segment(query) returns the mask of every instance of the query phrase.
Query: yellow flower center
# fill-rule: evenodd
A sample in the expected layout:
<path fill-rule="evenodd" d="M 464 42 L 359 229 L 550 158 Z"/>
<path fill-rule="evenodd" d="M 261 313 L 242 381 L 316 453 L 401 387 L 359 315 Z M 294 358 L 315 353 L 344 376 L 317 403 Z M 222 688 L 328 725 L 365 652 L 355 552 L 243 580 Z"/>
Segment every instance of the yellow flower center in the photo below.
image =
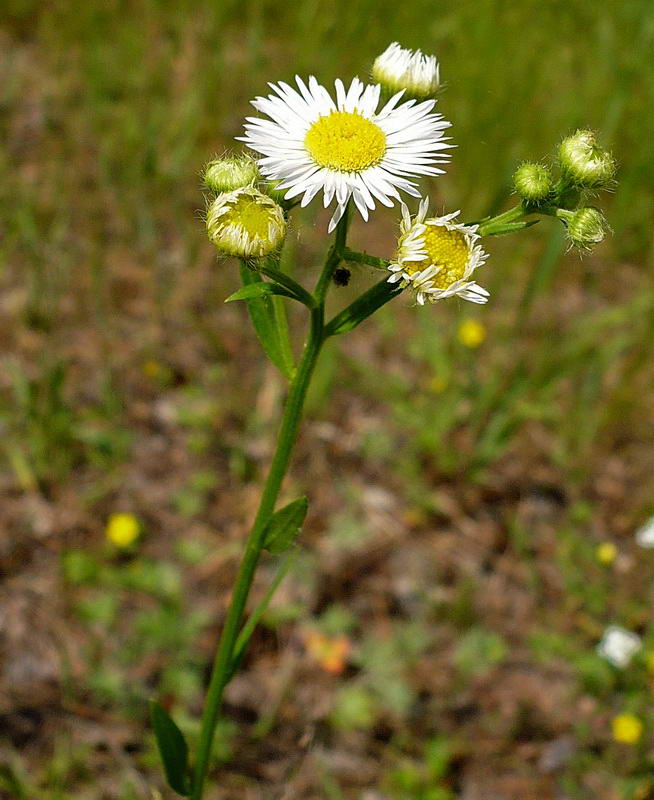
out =
<path fill-rule="evenodd" d="M 244 194 L 239 196 L 228 211 L 219 218 L 220 227 L 225 227 L 237 225 L 241 226 L 250 237 L 257 236 L 261 238 L 267 238 L 269 234 L 269 228 L 271 221 L 271 210 L 255 198 Z"/>
<path fill-rule="evenodd" d="M 306 134 L 304 144 L 310 155 L 319 166 L 343 172 L 360 172 L 380 162 L 386 152 L 386 136 L 379 126 L 355 112 L 336 111 L 326 116 L 320 117 L 311 127 Z"/>
<path fill-rule="evenodd" d="M 428 258 L 420 262 L 416 262 L 414 272 L 420 271 L 430 264 L 441 267 L 441 269 L 433 279 L 433 285 L 440 290 L 446 289 L 453 283 L 463 278 L 469 258 L 469 247 L 463 232 L 456 230 L 450 230 L 441 225 L 427 225 L 423 237 Z"/>

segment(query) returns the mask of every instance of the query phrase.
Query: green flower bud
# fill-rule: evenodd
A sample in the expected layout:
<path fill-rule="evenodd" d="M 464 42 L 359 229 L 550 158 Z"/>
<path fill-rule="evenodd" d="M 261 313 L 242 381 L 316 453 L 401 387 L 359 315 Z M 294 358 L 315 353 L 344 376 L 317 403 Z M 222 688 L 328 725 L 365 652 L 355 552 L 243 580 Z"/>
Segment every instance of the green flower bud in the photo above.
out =
<path fill-rule="evenodd" d="M 611 154 L 597 146 L 595 135 L 591 130 L 579 130 L 573 135 L 564 139 L 559 148 L 559 159 L 564 177 L 572 183 L 581 188 L 592 189 L 606 189 L 611 185 L 616 171 L 616 164 Z"/>
<path fill-rule="evenodd" d="M 210 190 L 217 193 L 229 192 L 242 187 L 254 184 L 260 178 L 255 160 L 247 156 L 237 156 L 219 158 L 208 163 L 203 174 L 204 185 Z"/>
<path fill-rule="evenodd" d="M 556 213 L 565 223 L 569 240 L 574 245 L 581 248 L 588 249 L 602 241 L 606 234 L 606 226 L 604 217 L 600 210 L 594 207 L 583 207 L 573 211 L 560 210 Z"/>
<path fill-rule="evenodd" d="M 537 163 L 523 163 L 516 171 L 513 176 L 513 182 L 515 190 L 525 202 L 532 204 L 537 204 L 542 203 L 549 199 L 552 193 L 553 185 L 553 180 L 550 170 L 544 165 Z"/>
<path fill-rule="evenodd" d="M 286 232 L 287 225 L 282 208 L 269 197 L 263 194 L 252 186 L 239 188 L 229 193 L 220 194 L 209 207 L 206 220 L 207 232 L 210 240 L 222 254 L 248 259 L 261 258 L 277 250 L 282 245 Z"/>

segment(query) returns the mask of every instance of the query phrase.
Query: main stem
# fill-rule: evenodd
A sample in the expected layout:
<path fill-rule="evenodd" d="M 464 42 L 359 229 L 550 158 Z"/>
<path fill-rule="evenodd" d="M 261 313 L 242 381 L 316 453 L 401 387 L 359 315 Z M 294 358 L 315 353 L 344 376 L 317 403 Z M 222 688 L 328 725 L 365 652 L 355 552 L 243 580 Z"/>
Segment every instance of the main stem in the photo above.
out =
<path fill-rule="evenodd" d="M 191 800 L 201 800 L 224 690 L 230 676 L 233 655 L 250 589 L 262 551 L 265 526 L 274 509 L 283 480 L 289 465 L 298 430 L 308 386 L 324 340 L 324 306 L 327 289 L 334 270 L 342 258 L 347 234 L 348 216 L 347 210 L 337 228 L 335 242 L 330 250 L 314 293 L 316 305 L 312 310 L 309 336 L 295 376 L 291 383 L 278 435 L 276 448 L 254 523 L 248 538 L 235 583 L 232 598 L 218 646 L 202 717 L 200 737 L 192 787 Z"/>

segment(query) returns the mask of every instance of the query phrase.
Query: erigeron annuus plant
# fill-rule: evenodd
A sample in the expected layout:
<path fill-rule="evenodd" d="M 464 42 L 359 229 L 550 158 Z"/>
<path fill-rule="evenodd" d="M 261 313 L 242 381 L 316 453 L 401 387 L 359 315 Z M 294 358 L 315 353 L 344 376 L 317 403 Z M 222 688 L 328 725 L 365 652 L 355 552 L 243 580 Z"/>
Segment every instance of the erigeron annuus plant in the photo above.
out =
<path fill-rule="evenodd" d="M 203 176 L 210 195 L 206 216 L 207 235 L 221 255 L 240 258 L 243 287 L 226 300 L 246 302 L 258 336 L 268 356 L 288 379 L 288 391 L 274 454 L 257 513 L 245 546 L 217 650 L 203 713 L 198 748 L 191 761 L 182 733 L 160 705 L 153 703 L 152 720 L 169 784 L 178 794 L 201 800 L 224 691 L 242 661 L 249 639 L 287 568 L 308 507 L 304 497 L 276 510 L 279 492 L 290 462 L 305 398 L 319 354 L 329 339 L 352 330 L 388 302 L 401 295 L 420 305 L 433 304 L 455 296 L 482 305 L 490 295 L 476 280 L 488 257 L 482 243 L 484 237 L 516 233 L 547 215 L 563 222 L 571 245 L 587 249 L 604 239 L 606 224 L 600 211 L 585 202 L 601 189 L 610 189 L 616 169 L 612 156 L 598 146 L 592 131 L 579 131 L 563 140 L 555 162 L 559 175 L 543 163 L 522 164 L 513 176 L 518 203 L 507 211 L 469 224 L 459 220 L 460 210 L 435 215 L 416 183 L 422 177 L 442 174 L 454 147 L 446 134 L 451 124 L 434 111 L 440 80 L 437 58 L 406 50 L 394 43 L 374 62 L 372 84 L 354 78 L 347 87 L 339 78 L 332 93 L 313 77 L 296 79 L 296 88 L 285 83 L 271 84 L 272 93 L 251 103 L 262 116 L 247 117 L 242 140 L 251 151 L 210 161 Z M 308 205 L 315 197 L 334 209 L 327 232 L 334 235 L 316 284 L 310 289 L 282 270 L 280 256 L 293 207 Z M 348 242 L 349 219 L 357 211 L 366 222 L 378 204 L 402 207 L 396 251 L 387 258 L 353 249 Z M 379 270 L 380 280 L 332 318 L 326 319 L 325 300 L 332 283 L 346 283 L 351 265 L 364 264 Z M 248 596 L 263 550 L 284 557 L 265 597 L 245 618 Z M 309 319 L 307 339 L 297 364 L 290 343 L 283 304 L 289 300 L 305 305 Z M 417 210 L 412 216 L 401 195 L 418 198 Z"/>

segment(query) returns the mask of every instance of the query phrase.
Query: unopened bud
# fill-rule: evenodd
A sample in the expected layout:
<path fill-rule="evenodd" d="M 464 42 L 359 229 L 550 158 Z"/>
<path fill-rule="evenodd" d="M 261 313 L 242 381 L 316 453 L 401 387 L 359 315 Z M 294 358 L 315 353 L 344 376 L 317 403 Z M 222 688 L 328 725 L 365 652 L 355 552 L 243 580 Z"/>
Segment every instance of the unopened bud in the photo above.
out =
<path fill-rule="evenodd" d="M 537 163 L 523 163 L 516 171 L 513 176 L 513 182 L 515 190 L 525 202 L 532 204 L 539 204 L 544 202 L 550 198 L 552 194 L 553 184 L 552 176 L 550 170 L 544 165 Z"/>
<path fill-rule="evenodd" d="M 283 243 L 287 225 L 282 208 L 269 197 L 263 194 L 253 187 L 247 186 L 218 196 L 209 207 L 206 220 L 207 231 L 209 238 L 219 251 L 227 255 L 248 259 L 261 258 L 277 250 Z"/>
<path fill-rule="evenodd" d="M 604 189 L 610 186 L 615 174 L 616 168 L 615 161 L 609 152 L 601 149 L 597 145 L 594 132 L 587 130 L 579 130 L 573 135 L 564 139 L 559 148 L 559 159 L 564 176 L 580 188 L 593 189 Z"/>
<path fill-rule="evenodd" d="M 217 193 L 229 192 L 242 187 L 254 184 L 260 178 L 255 161 L 247 156 L 235 156 L 216 159 L 208 163 L 203 174 L 203 182 L 208 189 Z"/>
<path fill-rule="evenodd" d="M 572 244 L 581 248 L 588 249 L 598 244 L 606 237 L 606 227 L 604 217 L 598 209 L 593 207 L 583 207 L 573 211 L 566 211 L 559 209 L 558 214 L 563 220 L 567 228 L 568 237 Z"/>
<path fill-rule="evenodd" d="M 413 98 L 423 100 L 434 96 L 440 87 L 439 65 L 435 56 L 425 55 L 419 50 L 414 51 L 403 48 L 395 41 L 380 55 L 376 59 L 372 68 L 372 79 L 378 83 L 391 95 L 404 89 L 406 98 Z"/>

